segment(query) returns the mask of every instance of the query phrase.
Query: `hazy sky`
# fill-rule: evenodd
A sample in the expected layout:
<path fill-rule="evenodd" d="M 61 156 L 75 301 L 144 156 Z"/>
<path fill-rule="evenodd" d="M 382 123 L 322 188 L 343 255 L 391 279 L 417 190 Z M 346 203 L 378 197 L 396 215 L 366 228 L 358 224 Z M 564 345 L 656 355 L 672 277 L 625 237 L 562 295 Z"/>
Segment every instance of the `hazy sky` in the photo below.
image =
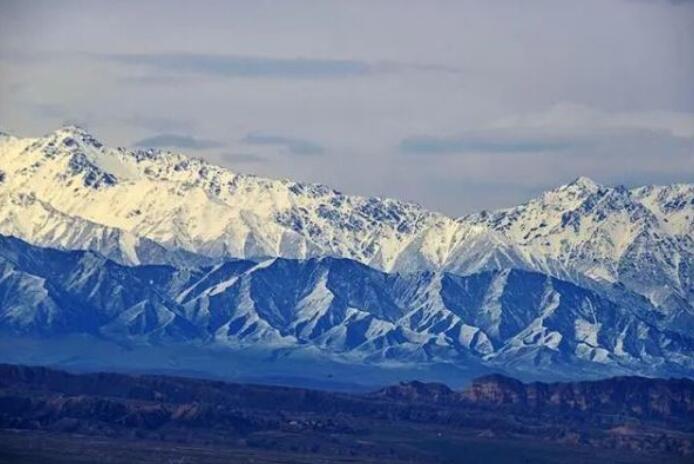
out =
<path fill-rule="evenodd" d="M 639 184 L 694 180 L 694 2 L 658 0 L 504 1 L 339 1 L 53 2 L 0 0 L 0 130 L 19 135 L 40 135 L 70 122 L 82 125 L 111 145 L 164 147 L 203 157 L 241 172 L 325 183 L 349 193 L 388 196 L 415 201 L 433 209 L 456 215 L 475 210 L 513 205 L 544 189 L 584 175 L 605 183 Z"/>

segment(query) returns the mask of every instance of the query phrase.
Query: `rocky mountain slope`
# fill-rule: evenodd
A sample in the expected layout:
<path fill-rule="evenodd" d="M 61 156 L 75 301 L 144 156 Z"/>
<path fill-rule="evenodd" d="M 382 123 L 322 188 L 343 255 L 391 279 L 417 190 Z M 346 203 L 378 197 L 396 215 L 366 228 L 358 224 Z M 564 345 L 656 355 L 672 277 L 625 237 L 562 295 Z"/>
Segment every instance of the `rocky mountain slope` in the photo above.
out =
<path fill-rule="evenodd" d="M 587 372 L 691 373 L 694 320 L 694 184 L 633 188 L 601 186 L 583 177 L 517 207 L 453 219 L 397 200 L 348 196 L 323 186 L 239 174 L 204 161 L 165 151 L 108 148 L 83 129 L 67 126 L 42 138 L 18 138 L 0 133 L 0 235 L 0 324 L 12 332 L 37 334 L 86 333 L 133 343 L 200 343 L 231 347 L 248 346 L 315 348 L 346 360 L 411 362 L 438 360 L 537 370 L 569 365 L 577 377 Z"/>
<path fill-rule="evenodd" d="M 349 258 L 387 272 L 444 271 L 462 275 L 511 267 L 541 272 L 582 285 L 620 285 L 643 295 L 677 327 L 690 324 L 694 295 L 694 185 L 688 184 L 631 189 L 601 186 L 583 177 L 515 208 L 475 214 L 457 219 L 427 211 L 416 205 L 394 200 L 343 195 L 325 186 L 267 179 L 236 173 L 204 161 L 169 152 L 105 147 L 89 133 L 77 127 L 65 127 L 44 137 L 23 139 L 0 134 L 0 233 L 16 236 L 37 245 L 68 249 L 90 249 L 124 264 L 201 264 L 230 258 L 261 259 L 267 257 L 300 258 L 331 256 Z"/>
<path fill-rule="evenodd" d="M 636 372 L 665 375 L 694 373 L 694 338 L 658 327 L 657 320 L 648 320 L 655 311 L 621 306 L 595 292 L 543 274 L 520 270 L 487 271 L 467 276 L 428 271 L 404 274 L 388 274 L 344 258 L 314 258 L 306 260 L 270 259 L 260 262 L 236 260 L 196 269 L 149 265 L 123 266 L 92 252 L 55 250 L 35 247 L 14 238 L 0 236 L 0 328 L 13 333 L 51 336 L 76 333 L 91 334 L 121 343 L 191 343 L 230 348 L 259 345 L 267 349 L 301 349 L 308 346 L 348 362 L 444 362 L 481 364 L 502 369 L 564 371 L 566 376 Z"/>

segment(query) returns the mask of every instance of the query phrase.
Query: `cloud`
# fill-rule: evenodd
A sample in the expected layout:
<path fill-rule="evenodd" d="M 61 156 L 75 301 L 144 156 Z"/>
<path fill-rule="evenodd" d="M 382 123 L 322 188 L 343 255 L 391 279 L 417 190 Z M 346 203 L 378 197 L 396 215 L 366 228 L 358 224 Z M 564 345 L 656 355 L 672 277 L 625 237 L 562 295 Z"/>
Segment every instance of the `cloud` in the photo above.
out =
<path fill-rule="evenodd" d="M 251 78 L 327 79 L 355 77 L 381 73 L 401 72 L 410 70 L 415 71 L 447 73 L 458 73 L 460 69 L 450 66 L 382 61 L 374 62 L 355 60 L 296 58 L 280 58 L 253 56 L 224 55 L 185 53 L 132 54 L 113 54 L 99 55 L 99 57 L 121 64 L 145 66 L 160 71 L 172 72 L 178 74 L 184 72 L 196 74 L 228 77 Z M 169 79 L 169 76 L 128 77 L 131 82 L 140 83 L 158 82 Z"/>
<path fill-rule="evenodd" d="M 222 154 L 221 157 L 226 160 L 237 163 L 265 163 L 269 160 L 261 156 L 253 153 L 236 153 L 234 154 Z"/>
<path fill-rule="evenodd" d="M 144 138 L 134 143 L 134 146 L 148 148 L 154 147 L 165 148 L 194 149 L 198 149 L 202 150 L 221 147 L 223 143 L 213 140 L 199 139 L 189 135 L 183 135 L 166 133 Z"/>
<path fill-rule="evenodd" d="M 681 5 L 685 5 L 694 4 L 694 0 L 629 0 L 632 2 L 639 3 L 664 4 Z"/>
<path fill-rule="evenodd" d="M 54 118 L 65 118 L 69 113 L 67 109 L 64 105 L 51 103 L 30 103 L 26 106 L 34 111 L 37 116 L 47 117 Z"/>
<path fill-rule="evenodd" d="M 215 76 L 233 77 L 298 78 L 337 78 L 358 76 L 372 73 L 372 68 L 368 63 L 350 60 L 308 59 L 299 58 L 293 59 L 269 58 L 246 56 L 170 53 L 172 54 L 121 54 L 105 55 L 107 59 L 117 62 L 132 65 L 141 65 L 165 71 L 172 71 L 178 73 L 182 71 Z"/>
<path fill-rule="evenodd" d="M 169 133 L 170 132 L 189 131 L 193 128 L 194 124 L 191 120 L 177 118 L 166 116 L 153 116 L 149 114 L 136 113 L 114 119 L 128 126 L 149 130 L 155 132 Z"/>
<path fill-rule="evenodd" d="M 684 5 L 693 4 L 694 0 L 646 0 L 655 3 L 659 3 L 663 1 L 666 3 L 669 3 L 675 5 Z M 643 1 L 645 0 L 640 0 Z"/>
<path fill-rule="evenodd" d="M 314 142 L 304 139 L 271 134 L 251 133 L 245 136 L 242 140 L 243 143 L 254 145 L 270 145 L 284 148 L 289 154 L 304 156 L 310 156 L 321 155 L 325 153 L 325 148 Z"/>
<path fill-rule="evenodd" d="M 592 131 L 626 129 L 642 129 L 656 131 L 665 131 L 677 137 L 694 137 L 694 112 L 658 111 L 610 112 L 587 106 L 571 103 L 563 103 L 552 106 L 545 111 L 508 116 L 491 125 L 496 128 L 513 128 L 574 130 Z"/>
<path fill-rule="evenodd" d="M 608 112 L 586 106 L 571 104 L 561 104 L 552 107 L 543 112 L 512 115 L 496 121 L 482 129 L 464 131 L 450 136 L 427 135 L 407 137 L 400 142 L 399 151 L 406 154 L 432 154 L 437 155 L 460 154 L 501 154 L 566 153 L 587 156 L 594 152 L 603 155 L 602 147 L 613 147 L 621 157 L 628 153 L 641 152 L 648 146 L 656 152 L 676 148 L 678 152 L 689 147 L 694 151 L 694 114 L 662 111 L 640 112 Z"/>
<path fill-rule="evenodd" d="M 483 130 L 481 131 L 469 131 L 452 137 L 418 136 L 410 137 L 402 140 L 399 147 L 401 152 L 407 154 L 430 154 L 435 155 L 477 153 L 530 153 L 563 151 L 585 145 L 587 141 L 577 137 L 556 135 L 524 131 L 520 132 L 503 130 Z"/>

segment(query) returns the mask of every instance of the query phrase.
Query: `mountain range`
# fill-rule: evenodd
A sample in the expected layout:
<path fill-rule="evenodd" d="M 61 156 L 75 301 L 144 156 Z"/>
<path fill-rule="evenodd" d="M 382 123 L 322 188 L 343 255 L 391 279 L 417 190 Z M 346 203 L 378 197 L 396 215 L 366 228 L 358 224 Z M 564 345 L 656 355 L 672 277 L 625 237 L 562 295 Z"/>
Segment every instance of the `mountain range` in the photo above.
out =
<path fill-rule="evenodd" d="M 319 351 L 347 363 L 414 363 L 443 362 L 528 371 L 543 369 L 574 376 L 631 372 L 653 375 L 694 374 L 694 184 L 632 188 L 603 186 L 582 177 L 516 207 L 453 218 L 401 201 L 345 195 L 325 186 L 239 174 L 204 161 L 165 151 L 108 148 L 80 127 L 66 127 L 38 139 L 0 135 L 0 326 L 9 333 L 47 337 L 75 333 L 89 334 L 119 343 L 204 345 L 234 349 L 242 346 Z"/>

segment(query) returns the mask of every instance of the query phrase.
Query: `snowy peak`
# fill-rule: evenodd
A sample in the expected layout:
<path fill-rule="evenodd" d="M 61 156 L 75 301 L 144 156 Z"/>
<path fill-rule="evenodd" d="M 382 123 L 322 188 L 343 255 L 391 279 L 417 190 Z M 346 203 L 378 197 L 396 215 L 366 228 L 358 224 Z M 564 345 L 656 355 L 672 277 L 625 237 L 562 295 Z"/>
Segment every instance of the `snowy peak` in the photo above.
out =
<path fill-rule="evenodd" d="M 663 228 L 672 234 L 684 237 L 694 235 L 694 184 L 674 184 L 667 186 L 646 186 L 631 190 L 633 198 L 649 209 L 658 219 Z"/>
<path fill-rule="evenodd" d="M 73 178 L 80 178 L 84 187 L 96 189 L 117 184 L 118 176 L 124 173 L 119 162 L 107 153 L 104 149 L 103 144 L 83 129 L 76 126 L 67 126 L 43 137 L 35 139 L 28 139 L 29 143 L 13 153 L 8 150 L 3 157 L 7 167 L 15 171 L 12 177 L 14 181 L 29 183 L 37 178 L 41 178 L 45 181 L 49 179 L 69 187 Z"/>
<path fill-rule="evenodd" d="M 328 187 L 239 174 L 196 158 L 160 150 L 133 150 L 106 147 L 81 127 L 68 126 L 39 139 L 0 138 L 0 197 L 0 233 L 12 234 L 34 244 L 59 248 L 92 250 L 127 264 L 159 263 L 167 259 L 217 262 L 232 258 L 260 260 L 270 257 L 302 259 L 327 256 L 348 258 L 387 272 L 447 271 L 462 275 L 507 268 L 536 271 L 584 285 L 587 280 L 597 285 L 621 284 L 642 295 L 669 314 L 692 311 L 694 190 L 690 184 L 632 189 L 602 186 L 583 176 L 516 207 L 453 219 L 398 200 L 344 195 Z M 22 206 L 21 197 L 34 199 L 31 208 Z"/>
<path fill-rule="evenodd" d="M 587 177 L 581 176 L 569 183 L 559 187 L 552 192 L 561 193 L 576 197 L 584 197 L 596 193 L 604 187 Z"/>
<path fill-rule="evenodd" d="M 586 177 L 577 177 L 574 181 L 543 193 L 540 197 L 529 201 L 528 204 L 540 203 L 547 205 L 561 206 L 563 208 L 575 207 L 587 198 L 600 192 L 607 188 Z"/>
<path fill-rule="evenodd" d="M 530 257 L 531 268 L 559 276 L 580 275 L 592 280 L 607 282 L 620 282 L 650 298 L 665 285 L 676 290 L 680 297 L 689 299 L 690 278 L 686 277 L 692 258 L 692 242 L 683 232 L 691 228 L 693 216 L 687 213 L 694 195 L 691 188 L 668 187 L 664 190 L 648 188 L 631 191 L 623 187 L 604 187 L 584 178 L 579 178 L 574 182 L 548 192 L 518 207 L 468 217 L 471 222 L 484 225 L 500 233 L 519 248 L 519 253 Z M 650 265 L 654 262 L 659 263 L 653 271 L 659 276 L 641 277 L 627 270 Z M 672 213 L 670 218 L 663 211 L 663 207 Z M 681 195 L 668 195 L 672 190 L 676 191 Z"/>
<path fill-rule="evenodd" d="M 46 138 L 50 140 L 61 142 L 66 146 L 72 146 L 74 143 L 88 145 L 97 148 L 102 148 L 103 144 L 84 128 L 76 125 L 66 125 L 48 135 Z"/>
<path fill-rule="evenodd" d="M 93 156 L 96 152 L 103 152 L 104 145 L 82 127 L 70 125 L 72 126 L 65 126 L 37 140 L 30 150 L 40 149 L 47 157 L 64 156 L 68 156 L 80 153 Z"/>

